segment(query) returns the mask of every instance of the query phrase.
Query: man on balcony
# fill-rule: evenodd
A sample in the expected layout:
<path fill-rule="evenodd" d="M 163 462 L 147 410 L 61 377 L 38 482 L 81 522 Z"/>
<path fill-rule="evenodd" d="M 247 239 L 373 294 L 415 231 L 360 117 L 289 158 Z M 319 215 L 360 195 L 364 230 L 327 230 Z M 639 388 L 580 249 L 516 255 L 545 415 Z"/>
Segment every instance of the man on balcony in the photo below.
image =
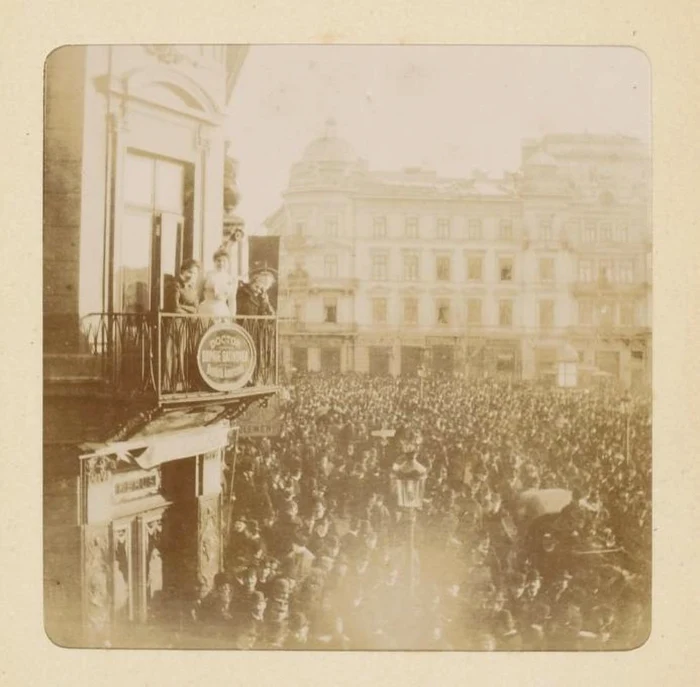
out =
<path fill-rule="evenodd" d="M 268 292 L 276 280 L 275 270 L 264 265 L 258 265 L 252 270 L 249 283 L 241 283 L 237 292 L 237 314 L 243 316 L 271 316 L 275 314 L 274 309 L 269 300 Z"/>
<path fill-rule="evenodd" d="M 274 359 L 273 350 L 276 344 L 275 337 L 275 322 L 271 320 L 275 314 L 275 310 L 270 301 L 268 291 L 274 285 L 276 278 L 275 270 L 264 264 L 254 264 L 250 272 L 250 283 L 240 283 L 236 296 L 238 323 L 248 331 L 255 343 L 258 356 L 258 362 L 253 379 L 253 384 L 265 384 L 274 379 Z"/>

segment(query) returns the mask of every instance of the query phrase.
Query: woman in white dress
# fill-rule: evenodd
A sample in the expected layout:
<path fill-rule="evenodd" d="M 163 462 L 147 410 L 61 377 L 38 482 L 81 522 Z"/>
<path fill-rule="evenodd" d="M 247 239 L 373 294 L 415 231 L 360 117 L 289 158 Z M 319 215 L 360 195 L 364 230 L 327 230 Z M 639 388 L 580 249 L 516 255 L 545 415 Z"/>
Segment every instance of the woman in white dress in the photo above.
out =
<path fill-rule="evenodd" d="M 233 308 L 235 304 L 235 282 L 229 270 L 229 256 L 226 248 L 222 245 L 213 255 L 215 269 L 207 274 L 204 281 L 203 294 L 204 300 L 199 304 L 198 314 L 219 318 L 223 317 L 228 318 L 234 314 Z"/>

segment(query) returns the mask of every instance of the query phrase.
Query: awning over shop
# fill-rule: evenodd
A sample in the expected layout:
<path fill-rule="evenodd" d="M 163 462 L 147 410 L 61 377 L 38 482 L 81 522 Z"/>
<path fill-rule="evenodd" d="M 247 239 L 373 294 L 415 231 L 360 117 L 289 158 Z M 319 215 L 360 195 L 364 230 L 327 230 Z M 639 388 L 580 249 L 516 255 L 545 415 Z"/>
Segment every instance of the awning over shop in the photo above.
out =
<path fill-rule="evenodd" d="M 84 448 L 91 449 L 87 455 L 115 455 L 127 462 L 132 462 L 142 469 L 147 470 L 167 462 L 210 452 L 228 445 L 230 426 L 228 420 L 215 425 L 146 436 L 136 437 L 124 442 L 111 442 L 100 446 L 87 444 Z"/>

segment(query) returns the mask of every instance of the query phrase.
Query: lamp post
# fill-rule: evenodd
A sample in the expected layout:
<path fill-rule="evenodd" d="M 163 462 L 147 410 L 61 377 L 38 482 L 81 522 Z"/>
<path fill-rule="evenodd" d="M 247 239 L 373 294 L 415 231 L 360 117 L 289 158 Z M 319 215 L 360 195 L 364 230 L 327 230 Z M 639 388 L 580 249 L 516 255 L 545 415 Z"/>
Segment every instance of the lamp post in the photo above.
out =
<path fill-rule="evenodd" d="M 621 412 L 625 415 L 625 421 L 626 425 L 625 434 L 625 459 L 627 464 L 629 465 L 630 459 L 630 430 L 631 408 L 631 399 L 629 392 L 625 392 L 620 405 Z"/>
<path fill-rule="evenodd" d="M 418 369 L 418 374 L 420 382 L 419 391 L 419 397 L 421 401 L 423 400 L 424 384 L 424 380 L 426 375 L 426 371 L 424 366 L 425 365 L 421 364 Z"/>
<path fill-rule="evenodd" d="M 386 449 L 388 445 L 388 439 L 395 437 L 396 430 L 383 427 L 381 428 L 383 429 L 372 431 L 371 435 L 380 439 L 381 452 L 382 460 L 382 465 L 386 467 Z"/>
<path fill-rule="evenodd" d="M 407 451 L 403 451 L 405 458 L 402 463 L 394 467 L 393 474 L 395 482 L 398 506 L 407 514 L 409 526 L 408 549 L 409 594 L 413 596 L 415 585 L 415 527 L 417 511 L 422 508 L 427 470 L 416 458 L 417 446 L 413 445 Z M 402 449 L 407 445 L 402 440 Z"/>

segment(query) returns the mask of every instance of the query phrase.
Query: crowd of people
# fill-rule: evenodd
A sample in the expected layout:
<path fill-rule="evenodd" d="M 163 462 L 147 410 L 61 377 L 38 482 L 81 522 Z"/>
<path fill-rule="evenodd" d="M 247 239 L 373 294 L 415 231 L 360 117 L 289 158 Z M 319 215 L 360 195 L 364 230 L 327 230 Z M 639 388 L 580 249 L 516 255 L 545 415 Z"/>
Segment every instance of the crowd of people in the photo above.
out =
<path fill-rule="evenodd" d="M 282 429 L 277 436 L 241 440 L 230 459 L 226 487 L 231 489 L 225 564 L 211 591 L 203 588 L 190 613 L 196 631 L 241 649 L 443 649 L 534 650 L 631 648 L 644 642 L 650 625 L 651 513 L 651 399 L 637 395 L 627 408 L 618 389 L 564 390 L 490 380 L 475 380 L 435 375 L 422 381 L 354 375 L 297 375 L 281 394 Z M 410 515 L 397 506 L 391 471 L 410 455 L 428 469 L 423 504 L 412 528 Z M 565 494 L 565 505 L 549 513 L 547 500 Z"/>

